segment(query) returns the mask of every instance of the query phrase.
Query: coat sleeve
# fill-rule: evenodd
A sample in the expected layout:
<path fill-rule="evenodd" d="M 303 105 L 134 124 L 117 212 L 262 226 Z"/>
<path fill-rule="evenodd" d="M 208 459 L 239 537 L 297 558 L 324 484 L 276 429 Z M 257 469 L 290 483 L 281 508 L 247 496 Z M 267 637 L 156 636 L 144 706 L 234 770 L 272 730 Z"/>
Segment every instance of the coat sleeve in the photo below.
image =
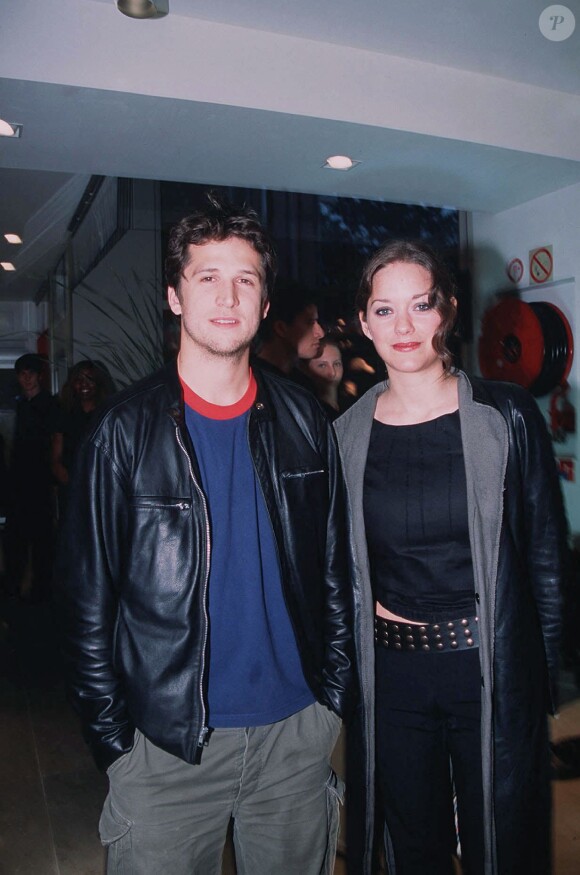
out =
<path fill-rule="evenodd" d="M 532 588 L 543 638 L 550 683 L 551 714 L 557 709 L 557 692 L 563 580 L 567 563 L 567 527 L 561 491 L 552 446 L 543 417 L 531 395 L 522 392 L 522 396 L 512 413 L 521 464 L 527 570 Z"/>
<path fill-rule="evenodd" d="M 332 708 L 344 718 L 350 715 L 358 699 L 354 639 L 354 600 L 355 592 L 351 556 L 348 548 L 349 538 L 347 519 L 346 491 L 335 433 L 330 424 L 326 424 L 330 500 L 327 527 L 325 567 L 325 584 L 327 593 L 325 627 L 326 662 L 324 687 L 330 699 Z"/>
<path fill-rule="evenodd" d="M 62 633 L 62 646 L 65 662 L 69 696 L 82 721 L 84 733 L 99 768 L 104 770 L 122 754 L 132 749 L 134 729 L 127 711 L 122 681 L 115 670 L 114 653 L 119 606 L 118 592 L 121 559 L 119 545 L 126 542 L 126 497 L 120 473 L 104 447 L 92 438 L 86 441 L 79 449 L 57 556 L 55 587 Z"/>

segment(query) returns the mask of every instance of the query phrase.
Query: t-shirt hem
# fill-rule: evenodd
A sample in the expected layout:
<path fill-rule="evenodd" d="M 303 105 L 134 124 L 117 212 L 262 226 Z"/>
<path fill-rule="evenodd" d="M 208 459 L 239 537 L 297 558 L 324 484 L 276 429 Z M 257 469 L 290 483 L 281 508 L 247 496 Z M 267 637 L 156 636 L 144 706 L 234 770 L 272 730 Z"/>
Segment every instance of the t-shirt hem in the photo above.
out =
<path fill-rule="evenodd" d="M 313 694 L 309 693 L 308 695 L 283 706 L 275 710 L 264 713 L 213 715 L 210 718 L 209 722 L 212 728 L 238 728 L 252 726 L 260 726 L 272 724 L 287 718 L 313 704 L 316 700 Z"/>

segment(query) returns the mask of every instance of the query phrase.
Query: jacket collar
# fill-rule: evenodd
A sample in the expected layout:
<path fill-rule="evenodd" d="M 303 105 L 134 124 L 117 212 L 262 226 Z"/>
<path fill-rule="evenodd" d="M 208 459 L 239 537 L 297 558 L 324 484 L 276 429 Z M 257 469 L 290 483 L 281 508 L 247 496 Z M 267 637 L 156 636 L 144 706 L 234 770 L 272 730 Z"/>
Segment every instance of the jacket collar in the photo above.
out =
<path fill-rule="evenodd" d="M 183 392 L 177 368 L 177 359 L 175 358 L 165 366 L 162 372 L 164 376 L 170 394 L 168 413 L 175 423 L 181 426 L 185 424 L 185 414 Z M 259 421 L 275 419 L 275 411 L 263 373 L 259 367 L 254 367 L 253 372 L 258 387 L 256 397 L 252 409 L 252 415 L 257 417 Z"/>
<path fill-rule="evenodd" d="M 494 401 L 487 387 L 487 381 L 481 378 L 468 376 L 465 372 L 456 369 L 454 372 L 459 378 L 459 393 L 460 407 L 470 403 L 474 403 L 497 409 L 497 405 Z"/>
<path fill-rule="evenodd" d="M 183 392 L 179 378 L 177 366 L 177 359 L 175 358 L 168 363 L 162 371 L 169 391 L 169 404 L 167 410 L 169 415 L 177 425 L 182 426 L 185 424 L 185 418 Z"/>
<path fill-rule="evenodd" d="M 258 365 L 252 368 L 257 384 L 258 389 L 252 411 L 252 415 L 259 421 L 275 420 L 276 416 L 275 410 L 267 383 L 267 377 Z"/>

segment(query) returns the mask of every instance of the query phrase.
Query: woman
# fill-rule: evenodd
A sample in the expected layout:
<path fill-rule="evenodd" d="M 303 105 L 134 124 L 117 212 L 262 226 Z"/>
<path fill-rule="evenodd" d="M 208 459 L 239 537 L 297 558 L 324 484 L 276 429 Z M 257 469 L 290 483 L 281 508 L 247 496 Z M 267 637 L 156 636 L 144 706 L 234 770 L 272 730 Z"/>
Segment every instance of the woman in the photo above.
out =
<path fill-rule="evenodd" d="M 312 381 L 317 398 L 331 421 L 335 420 L 345 408 L 342 397 L 339 392 L 343 376 L 343 368 L 342 353 L 337 341 L 333 339 L 331 335 L 327 335 L 320 343 L 320 353 L 316 358 L 308 360 L 306 366 L 306 374 Z"/>
<path fill-rule="evenodd" d="M 85 431 L 93 413 L 114 390 L 114 384 L 109 374 L 103 366 L 90 360 L 83 360 L 76 363 L 69 371 L 68 378 L 61 391 L 61 408 L 54 424 L 51 442 L 51 469 L 59 488 L 59 516 L 63 514 L 71 469 L 76 449 Z"/>
<path fill-rule="evenodd" d="M 451 875 L 456 845 L 452 798 L 455 785 L 463 872 L 467 875 L 545 875 L 550 872 L 550 793 L 546 712 L 554 709 L 559 625 L 559 586 L 565 547 L 565 525 L 554 461 L 544 422 L 530 394 L 516 386 L 470 379 L 453 369 L 446 342 L 455 321 L 456 302 L 448 273 L 439 258 L 423 243 L 396 241 L 382 246 L 365 267 L 356 301 L 363 331 L 373 342 L 388 370 L 388 381 L 372 388 L 336 422 L 353 515 L 354 561 L 360 587 L 359 654 L 363 696 L 357 736 L 349 746 L 357 766 L 351 770 L 349 859 L 355 872 L 370 872 L 376 727 L 377 781 L 386 818 L 387 854 L 390 875 Z M 365 816 L 364 833 L 357 832 L 359 815 Z"/>

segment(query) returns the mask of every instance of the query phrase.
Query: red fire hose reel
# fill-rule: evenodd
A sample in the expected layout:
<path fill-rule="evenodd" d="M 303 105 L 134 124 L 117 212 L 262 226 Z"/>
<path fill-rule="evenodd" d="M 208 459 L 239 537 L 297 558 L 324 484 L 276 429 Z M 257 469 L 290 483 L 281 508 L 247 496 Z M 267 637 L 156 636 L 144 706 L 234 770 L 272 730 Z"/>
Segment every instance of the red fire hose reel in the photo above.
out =
<path fill-rule="evenodd" d="M 527 388 L 537 397 L 545 395 L 560 386 L 565 387 L 573 359 L 573 337 L 569 322 L 559 308 L 552 304 L 541 302 L 526 303 L 517 298 L 509 298 L 502 301 L 488 311 L 483 318 L 481 335 L 479 343 L 479 363 L 484 378 L 514 382 Z"/>

